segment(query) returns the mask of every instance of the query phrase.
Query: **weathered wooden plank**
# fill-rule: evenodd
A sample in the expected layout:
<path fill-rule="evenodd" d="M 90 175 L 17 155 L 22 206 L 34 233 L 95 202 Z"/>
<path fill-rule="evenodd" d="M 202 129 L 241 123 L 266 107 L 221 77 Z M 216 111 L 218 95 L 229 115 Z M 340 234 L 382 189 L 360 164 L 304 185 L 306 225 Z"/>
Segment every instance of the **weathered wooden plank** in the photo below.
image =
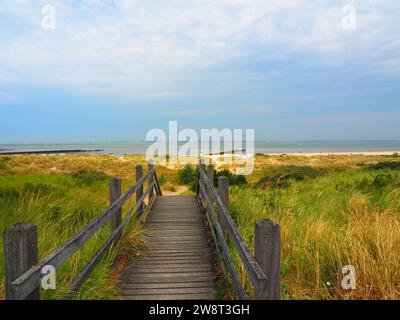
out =
<path fill-rule="evenodd" d="M 159 237 L 157 242 L 155 242 L 155 237 L 151 240 L 156 243 L 154 247 L 167 246 L 177 246 L 182 247 L 183 244 L 187 248 L 191 246 L 203 245 L 208 247 L 206 240 L 205 242 L 205 237 L 202 238 L 192 239 L 185 240 L 185 238 L 178 239 L 176 238 L 172 239 L 164 238 L 165 239 L 160 238 Z"/>
<path fill-rule="evenodd" d="M 135 169 L 136 169 L 136 181 L 140 181 L 142 179 L 143 175 L 143 166 L 141 165 L 137 165 Z M 136 191 L 136 201 L 138 202 L 141 197 L 142 197 L 143 193 L 143 183 Z M 139 216 L 143 213 L 143 209 L 144 207 L 142 203 L 138 210 L 138 214 Z"/>
<path fill-rule="evenodd" d="M 153 175 L 155 183 L 155 186 L 156 192 L 158 196 L 162 196 L 162 192 L 159 182 L 157 174 L 155 170 L 152 171 L 154 171 Z"/>
<path fill-rule="evenodd" d="M 187 294 L 191 294 L 205 293 L 214 294 L 215 292 L 215 286 L 211 286 L 209 287 L 198 287 L 192 288 L 194 287 L 184 288 L 155 288 L 157 289 L 149 288 L 137 288 L 135 289 L 131 288 L 127 289 L 124 291 L 124 295 L 164 295 Z"/>
<path fill-rule="evenodd" d="M 210 264 L 206 264 L 186 265 L 178 265 L 180 264 L 166 265 L 159 264 L 157 265 L 153 264 L 147 265 L 149 264 L 143 265 L 135 264 L 133 268 L 133 266 L 126 270 L 127 271 L 131 271 L 137 273 L 142 273 L 138 271 L 146 271 L 155 273 L 160 272 L 166 272 L 199 271 L 213 271 L 214 269 L 212 265 Z"/>
<path fill-rule="evenodd" d="M 167 228 L 169 227 L 162 228 L 161 226 L 158 228 L 154 228 L 148 229 L 150 235 L 164 236 L 169 235 L 180 237 L 185 236 L 201 236 L 205 234 L 205 229 L 191 229 L 183 228 L 177 229 Z"/>
<path fill-rule="evenodd" d="M 158 199 L 157 203 L 161 204 L 170 205 L 188 204 L 192 204 L 196 203 L 196 199 L 191 196 L 189 196 L 185 198 L 184 196 L 179 196 L 182 198 L 178 199 L 173 199 L 178 197 L 171 197 L 169 198 L 164 196 L 160 199 Z"/>
<path fill-rule="evenodd" d="M 122 182 L 120 178 L 118 178 L 114 177 L 110 179 L 109 186 L 109 202 L 111 206 L 121 195 L 122 189 Z M 122 220 L 122 207 L 118 208 L 110 218 L 110 223 L 111 233 L 116 229 L 117 229 L 120 224 Z"/>
<path fill-rule="evenodd" d="M 121 294 L 122 298 L 131 299 L 167 299 L 195 297 L 195 299 L 208 299 L 215 298 L 215 281 L 216 277 L 211 249 L 209 245 L 203 218 L 200 214 L 198 203 L 192 195 L 187 197 L 158 197 L 151 213 L 147 220 L 147 224 L 150 235 L 150 249 L 146 254 L 137 258 L 124 271 L 120 279 Z"/>
<path fill-rule="evenodd" d="M 169 257 L 173 258 L 178 257 L 196 257 L 198 256 L 204 258 L 211 256 L 210 253 L 206 252 L 207 251 L 192 252 L 176 251 L 172 251 L 168 252 L 158 251 L 159 252 L 150 253 L 146 256 L 149 258 L 162 257 Z"/>
<path fill-rule="evenodd" d="M 143 274 L 149 274 L 156 275 L 169 273 L 167 274 L 181 274 L 187 272 L 187 273 L 191 272 L 192 274 L 196 274 L 199 272 L 213 272 L 213 268 L 211 267 L 204 267 L 188 266 L 190 267 L 180 268 L 136 268 L 134 272 L 138 275 Z"/>
<path fill-rule="evenodd" d="M 128 278 L 130 279 L 135 278 L 148 279 L 152 280 L 156 278 L 163 279 L 179 277 L 185 278 L 188 277 L 194 278 L 208 276 L 213 277 L 214 275 L 213 271 L 208 270 L 206 271 L 202 271 L 198 272 L 194 271 L 180 272 L 179 273 L 173 272 L 168 272 L 160 274 L 155 275 L 151 274 L 144 274 L 139 275 L 135 273 L 130 273 L 122 276 L 121 278 Z"/>
<path fill-rule="evenodd" d="M 200 262 L 189 260 L 186 262 L 181 262 L 173 260 L 169 261 L 157 262 L 152 261 L 152 263 L 138 259 L 132 264 L 131 264 L 125 268 L 126 271 L 131 270 L 135 270 L 138 268 L 149 268 L 147 269 L 164 267 L 167 268 L 176 268 L 197 267 L 203 267 L 212 268 L 212 265 L 211 265 L 209 260 L 204 260 Z"/>
<path fill-rule="evenodd" d="M 255 257 L 266 275 L 268 279 L 265 287 L 256 288 L 256 298 L 266 300 L 280 300 L 280 226 L 272 220 L 259 220 L 255 226 Z"/>
<path fill-rule="evenodd" d="M 154 167 L 152 163 L 150 161 L 148 164 L 148 169 L 149 173 L 150 171 L 154 171 Z M 154 179 L 154 175 L 150 175 L 152 176 L 149 176 L 148 183 L 151 184 L 153 183 Z M 152 188 L 149 193 L 149 204 L 150 202 L 153 197 L 153 188 Z"/>
<path fill-rule="evenodd" d="M 215 294 L 213 293 L 195 293 L 193 294 L 180 294 L 158 295 L 132 295 L 122 296 L 123 299 L 132 300 L 211 300 L 215 298 Z"/>
<path fill-rule="evenodd" d="M 215 282 L 211 281 L 207 282 L 208 281 L 201 281 L 195 282 L 186 282 L 180 283 L 182 282 L 168 283 L 148 283 L 124 284 L 123 287 L 128 290 L 131 288 L 134 289 L 156 289 L 171 288 L 169 289 L 178 288 L 195 288 L 210 287 L 214 287 L 215 289 L 216 285 Z"/>
<path fill-rule="evenodd" d="M 175 260 L 172 258 L 168 260 L 161 257 L 161 259 L 157 258 L 158 259 L 154 258 L 155 259 L 144 257 L 139 257 L 141 258 L 134 259 L 134 261 L 125 268 L 133 267 L 140 264 L 143 265 L 154 265 L 161 264 L 181 265 L 183 266 L 188 264 L 193 265 L 193 264 L 197 265 L 201 265 L 205 264 L 209 265 L 211 260 L 213 259 L 203 259 L 209 257 L 200 257 L 197 259 L 193 259 L 183 257 L 179 260 Z M 200 260 L 201 261 L 196 261 L 196 260 Z M 156 261 L 159 260 L 159 262 Z"/>
<path fill-rule="evenodd" d="M 207 240 L 206 236 L 204 234 L 200 234 L 197 236 L 191 236 L 189 232 L 188 234 L 181 236 L 183 235 L 176 235 L 170 236 L 164 235 L 155 235 L 151 237 L 153 242 L 154 241 L 166 243 L 186 241 L 189 243 L 194 242 Z"/>
<path fill-rule="evenodd" d="M 179 221 L 174 223 L 164 222 L 155 222 L 149 223 L 149 230 L 155 230 L 159 229 L 166 230 L 175 230 L 180 231 L 178 230 L 189 231 L 205 231 L 205 228 L 200 227 L 196 227 L 192 222 L 179 222 Z M 197 221 L 200 222 L 202 221 Z"/>
<path fill-rule="evenodd" d="M 156 250 L 152 251 L 155 252 L 161 251 L 166 252 L 188 252 L 192 253 L 197 252 L 195 253 L 201 252 L 203 252 L 199 250 L 204 250 L 208 252 L 209 250 L 209 246 L 205 243 L 189 244 L 185 245 L 182 241 L 181 243 L 169 244 L 168 243 L 164 244 L 157 244 Z M 182 247 L 185 246 L 184 248 Z"/>
<path fill-rule="evenodd" d="M 37 263 L 38 259 L 37 226 L 29 223 L 18 223 L 9 228 L 4 231 L 4 262 L 5 288 L 6 300 L 15 300 L 22 298 L 14 295 L 14 291 L 12 289 L 12 282 Z M 40 296 L 38 287 L 34 291 L 24 293 L 26 300 L 39 300 Z"/>
<path fill-rule="evenodd" d="M 184 236 L 178 237 L 174 237 L 172 238 L 159 236 L 155 237 L 150 240 L 153 245 L 153 246 L 168 245 L 178 245 L 182 246 L 183 244 L 192 245 L 196 245 L 201 243 L 203 244 L 208 243 L 208 239 L 207 237 L 203 235 L 199 235 L 198 237 L 193 237 L 189 238 L 190 236 L 191 235 L 186 235 L 187 239 L 187 241 Z"/>
<path fill-rule="evenodd" d="M 215 281 L 215 277 L 212 275 L 207 275 L 201 276 L 199 275 L 195 277 L 192 275 L 183 276 L 171 275 L 167 277 L 162 277 L 162 275 L 149 275 L 146 277 L 143 275 L 139 275 L 137 276 L 124 277 L 120 279 L 124 283 L 168 283 L 185 282 L 189 283 L 195 280 L 200 281 Z"/>
<path fill-rule="evenodd" d="M 218 194 L 226 208 L 227 209 L 229 210 L 229 178 L 224 176 L 222 176 L 218 178 Z M 219 221 L 221 225 L 222 230 L 226 229 L 224 217 L 221 213 L 219 219 Z"/>
<path fill-rule="evenodd" d="M 182 246 L 169 247 L 157 246 L 157 250 L 152 250 L 152 252 L 148 254 L 148 256 L 155 255 L 175 254 L 179 254 L 179 255 L 183 254 L 192 255 L 196 255 L 208 253 L 210 251 L 208 246 L 201 244 L 201 246 L 199 246 L 191 248 L 182 248 Z"/>

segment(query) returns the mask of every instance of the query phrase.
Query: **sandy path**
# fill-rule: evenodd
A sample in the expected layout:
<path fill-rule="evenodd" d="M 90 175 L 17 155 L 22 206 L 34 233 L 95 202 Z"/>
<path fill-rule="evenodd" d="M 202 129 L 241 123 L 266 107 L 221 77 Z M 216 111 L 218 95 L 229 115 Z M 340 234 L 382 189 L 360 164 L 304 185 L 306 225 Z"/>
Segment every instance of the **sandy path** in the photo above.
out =
<path fill-rule="evenodd" d="M 163 195 L 169 196 L 180 195 L 188 191 L 188 188 L 189 187 L 180 185 L 181 186 L 175 186 L 176 190 L 174 191 L 162 190 Z"/>

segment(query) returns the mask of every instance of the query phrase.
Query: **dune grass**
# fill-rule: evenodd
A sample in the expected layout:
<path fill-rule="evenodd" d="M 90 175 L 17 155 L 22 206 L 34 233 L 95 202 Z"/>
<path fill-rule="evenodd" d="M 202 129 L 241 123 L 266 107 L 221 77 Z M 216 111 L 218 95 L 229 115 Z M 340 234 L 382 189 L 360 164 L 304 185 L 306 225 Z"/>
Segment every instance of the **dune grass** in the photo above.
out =
<path fill-rule="evenodd" d="M 338 155 L 304 157 L 287 155 L 277 156 L 257 155 L 254 173 L 246 178 L 248 183 L 232 186 L 230 191 L 232 216 L 249 247 L 253 250 L 254 224 L 258 219 L 273 219 L 282 226 L 282 294 L 284 299 L 400 299 L 400 231 L 400 175 L 398 155 L 388 156 Z M 134 165 L 146 163 L 143 156 L 120 157 L 95 155 L 41 156 L 22 156 L 0 157 L 0 232 L 17 222 L 24 221 L 38 224 L 40 258 L 44 257 L 85 226 L 108 206 L 108 181 L 111 176 L 122 177 L 124 190 L 135 182 Z M 119 244 L 106 255 L 76 295 L 75 299 L 117 299 L 116 282 L 122 261 L 140 253 L 147 247 L 146 230 L 141 226 L 132 227 Z M 104 242 L 110 232 L 107 224 L 81 249 L 66 262 L 57 272 L 57 290 L 41 292 L 44 299 L 59 299 L 68 288 L 74 277 Z M 188 170 L 182 177 L 176 169 L 157 166 L 159 180 L 165 189 L 174 189 L 184 183 L 190 187 L 194 181 L 183 181 L 186 176 L 194 178 L 193 172 Z M 346 291 L 341 288 L 341 267 L 348 264 L 354 265 L 357 273 L 356 290 Z M 251 296 L 252 288 L 238 257 L 231 246 L 243 283 Z M 219 291 L 219 297 L 235 298 L 231 285 L 225 280 Z M 4 297 L 3 284 L 3 246 L 0 242 L 0 298 Z M 133 199 L 123 210 L 125 215 L 128 207 L 135 204 Z"/>
<path fill-rule="evenodd" d="M 38 228 L 39 258 L 43 258 L 87 225 L 108 206 L 108 186 L 110 175 L 117 175 L 121 173 L 124 190 L 134 183 L 133 168 L 138 161 L 129 161 L 129 171 L 126 164 L 122 163 L 122 168 L 126 169 L 124 176 L 120 165 L 113 165 L 120 160 L 106 157 L 78 156 L 56 157 L 24 156 L 0 158 L 0 233 L 3 234 L 4 229 L 18 222 L 28 222 L 36 224 Z M 112 248 L 97 266 L 89 278 L 74 298 L 79 299 L 114 299 L 118 298 L 116 290 L 116 278 L 113 274 L 115 267 L 116 256 L 136 254 L 146 246 L 145 230 L 140 226 L 134 226 L 130 225 L 129 230 L 121 241 L 115 244 L 119 248 Z M 48 290 L 41 293 L 42 299 L 57 299 L 61 298 L 77 275 L 110 235 L 110 229 L 107 223 L 80 249 L 57 270 L 57 287 L 56 291 Z M 3 239 L 1 236 L 0 245 L 0 298 L 4 297 Z M 123 206 L 123 217 L 134 204 L 133 200 Z M 128 243 L 131 250 L 125 250 Z"/>
<path fill-rule="evenodd" d="M 265 181 L 282 178 L 276 175 L 276 167 L 265 171 L 265 178 L 259 180 L 264 183 L 264 189 L 258 183 L 251 186 L 231 189 L 232 216 L 249 247 L 253 249 L 255 221 L 262 219 L 271 219 L 280 224 L 282 235 L 281 270 L 283 299 L 400 299 L 400 293 L 400 208 L 400 171 L 395 169 L 374 170 L 368 167 L 358 169 L 345 169 L 329 171 L 321 175 L 307 175 L 302 179 L 291 178 L 284 184 L 265 184 Z M 342 268 L 346 265 L 354 265 L 357 274 L 356 289 L 348 291 L 341 288 Z M 248 293 L 252 294 L 251 286 L 237 255 L 234 255 Z M 305 169 L 299 166 L 299 173 Z"/>

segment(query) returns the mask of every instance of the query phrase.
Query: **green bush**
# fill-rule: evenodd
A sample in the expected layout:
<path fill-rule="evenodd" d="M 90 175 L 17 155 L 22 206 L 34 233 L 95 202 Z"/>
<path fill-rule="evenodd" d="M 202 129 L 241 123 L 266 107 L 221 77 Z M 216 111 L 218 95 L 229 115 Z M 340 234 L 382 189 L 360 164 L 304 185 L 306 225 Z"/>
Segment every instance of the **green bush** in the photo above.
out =
<path fill-rule="evenodd" d="M 322 175 L 324 171 L 307 166 L 296 166 L 293 165 L 289 166 L 283 166 L 272 169 L 267 173 L 257 182 L 256 186 L 263 189 L 268 188 L 285 188 L 289 187 L 292 181 L 301 181 L 307 178 L 312 179 Z"/>
<path fill-rule="evenodd" d="M 166 179 L 164 174 L 161 174 L 158 180 L 160 185 L 164 185 L 166 183 Z"/>
<path fill-rule="evenodd" d="M 24 184 L 21 190 L 22 193 L 50 193 L 53 189 L 51 186 L 43 183 L 34 183 L 28 182 Z"/>
<path fill-rule="evenodd" d="M 4 189 L 0 189 L 0 198 L 9 199 L 15 199 L 19 197 L 19 191 L 14 188 L 6 188 Z"/>
<path fill-rule="evenodd" d="M 195 168 L 189 165 L 185 165 L 184 167 L 178 170 L 177 175 L 177 182 L 183 184 L 188 185 L 190 190 L 194 192 L 198 191 L 197 190 L 197 172 Z"/>
<path fill-rule="evenodd" d="M 374 177 L 365 177 L 356 184 L 357 189 L 368 192 L 371 191 L 382 191 L 386 188 L 390 187 L 391 189 L 394 188 L 400 187 L 400 181 L 398 177 L 398 176 L 391 174 L 379 174 Z"/>
<path fill-rule="evenodd" d="M 218 171 L 216 171 L 214 178 L 214 186 L 218 187 L 218 177 L 223 176 L 228 177 L 230 186 L 231 185 L 242 185 L 247 184 L 247 180 L 245 176 L 241 175 L 237 175 L 230 172 L 229 170 L 225 169 L 224 170 Z"/>
<path fill-rule="evenodd" d="M 76 179 L 76 184 L 81 186 L 90 185 L 95 183 L 102 182 L 109 179 L 109 176 L 104 173 L 100 171 L 86 170 L 80 170 L 80 171 L 72 173 L 71 174 L 72 178 Z"/>
<path fill-rule="evenodd" d="M 11 159 L 10 157 L 6 157 L 2 156 L 4 157 L 0 157 L 0 170 L 4 170 L 9 168 L 9 162 Z"/>
<path fill-rule="evenodd" d="M 375 164 L 368 165 L 366 168 L 373 171 L 376 170 L 390 169 L 391 170 L 400 170 L 400 162 L 386 161 L 382 162 L 379 162 Z"/>
<path fill-rule="evenodd" d="M 197 181 L 197 174 L 196 169 L 189 165 L 185 165 L 184 167 L 178 170 L 177 175 L 177 179 L 178 183 L 189 185 L 193 184 L 192 183 Z"/>

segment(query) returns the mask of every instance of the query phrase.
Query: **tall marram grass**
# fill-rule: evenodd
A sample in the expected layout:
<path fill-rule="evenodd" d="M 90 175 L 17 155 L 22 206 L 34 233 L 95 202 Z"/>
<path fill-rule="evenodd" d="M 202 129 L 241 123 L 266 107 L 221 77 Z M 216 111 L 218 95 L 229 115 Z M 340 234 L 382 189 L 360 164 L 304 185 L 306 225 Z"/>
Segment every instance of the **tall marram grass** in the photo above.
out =
<path fill-rule="evenodd" d="M 18 222 L 28 222 L 36 224 L 38 228 L 39 259 L 46 256 L 87 225 L 108 206 L 108 185 L 109 177 L 101 171 L 87 169 L 61 173 L 14 173 L 11 165 L 5 165 L 3 160 L 3 170 L 0 175 L 0 233 L 3 234 L 4 229 Z M 88 279 L 77 293 L 74 299 L 117 299 L 117 278 L 115 274 L 115 267 L 116 255 L 129 256 L 138 252 L 147 245 L 144 229 L 140 226 L 129 226 L 129 232 L 106 255 L 96 267 Z M 57 290 L 41 291 L 42 299 L 57 299 L 62 298 L 76 276 L 90 260 L 103 244 L 110 234 L 110 229 L 107 223 L 80 249 L 57 270 Z M 3 237 L 0 239 L 0 299 L 4 298 Z M 124 179 L 123 184 L 125 190 L 131 182 Z M 123 207 L 125 216 L 128 205 Z M 19 165 L 18 170 L 23 171 Z M 127 253 L 126 246 L 130 248 Z M 42 159 L 47 162 L 47 157 Z"/>
<path fill-rule="evenodd" d="M 231 186 L 231 210 L 233 218 L 249 247 L 253 250 L 255 222 L 260 219 L 273 219 L 281 225 L 282 235 L 282 254 L 281 259 L 282 289 L 283 299 L 400 299 L 400 177 L 398 155 L 388 156 L 365 156 L 361 155 L 300 157 L 290 156 L 268 156 L 258 155 L 256 159 L 255 172 L 247 178 L 249 185 Z M 92 155 L 50 157 L 34 156 L 0 157 L 0 233 L 13 224 L 22 221 L 38 224 L 40 258 L 44 257 L 84 227 L 108 205 L 108 178 L 113 175 L 123 178 L 123 189 L 134 183 L 134 165 L 144 162 L 144 156 L 117 157 Z M 117 299 L 116 279 L 122 263 L 131 256 L 140 254 L 147 245 L 145 228 L 138 226 L 131 229 L 117 246 L 106 255 L 76 295 L 76 299 Z M 57 291 L 41 292 L 45 299 L 56 299 L 62 297 L 76 275 L 104 242 L 110 232 L 106 225 L 58 270 Z M 346 291 L 341 288 L 342 267 L 349 264 L 355 267 L 357 275 L 355 291 Z M 176 171 L 158 166 L 159 179 L 173 184 Z M 252 288 L 245 271 L 231 245 L 242 281 L 251 296 Z M 0 237 L 0 298 L 4 296 L 3 245 Z M 224 282 L 219 297 L 231 298 L 235 295 L 228 282 Z"/>
<path fill-rule="evenodd" d="M 389 170 L 377 173 L 359 169 L 336 172 L 302 181 L 293 181 L 286 188 L 267 188 L 263 190 L 256 188 L 233 188 L 231 194 L 233 202 L 232 215 L 249 247 L 253 249 L 255 222 L 260 219 L 271 219 L 280 224 L 282 235 L 281 268 L 283 299 L 400 299 L 400 181 L 398 172 Z M 341 282 L 343 277 L 341 268 L 346 265 L 353 265 L 356 270 L 356 289 L 350 291 L 342 289 Z M 244 283 L 251 294 L 251 287 L 239 259 L 235 256 Z M 384 179 L 387 183 L 379 184 L 382 175 L 390 176 L 394 179 Z M 380 187 L 374 188 L 375 182 Z"/>

